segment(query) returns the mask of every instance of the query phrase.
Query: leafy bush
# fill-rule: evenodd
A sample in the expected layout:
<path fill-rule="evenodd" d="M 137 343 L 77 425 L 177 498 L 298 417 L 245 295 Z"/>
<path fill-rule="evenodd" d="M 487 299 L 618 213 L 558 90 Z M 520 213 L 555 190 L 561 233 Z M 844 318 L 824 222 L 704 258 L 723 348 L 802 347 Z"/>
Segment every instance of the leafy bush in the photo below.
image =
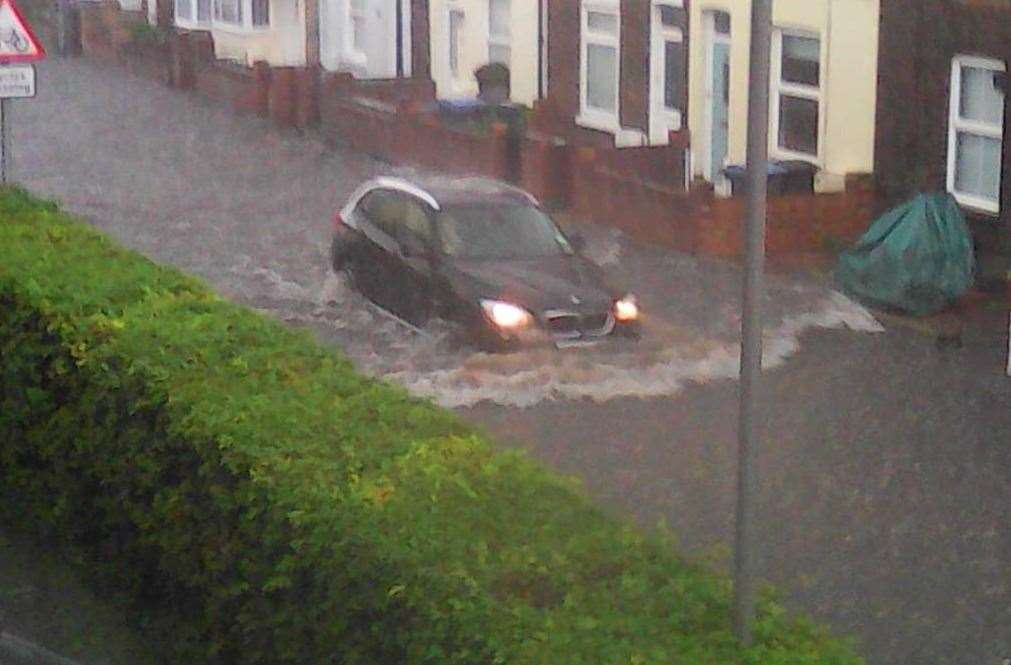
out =
<path fill-rule="evenodd" d="M 742 651 L 731 637 L 729 580 L 674 553 L 671 542 L 616 524 L 592 508 L 573 481 L 557 477 L 518 453 L 495 451 L 451 414 L 407 395 L 402 389 L 356 375 L 348 361 L 303 334 L 221 299 L 196 279 L 150 262 L 16 188 L 0 191 L 0 486 L 30 520 L 90 553 L 97 577 L 138 598 L 144 624 L 172 632 L 170 662 L 283 663 L 514 663 L 623 664 L 646 663 L 850 664 L 860 662 L 846 647 L 806 621 L 791 618 L 771 599 L 761 602 L 755 647 Z"/>
<path fill-rule="evenodd" d="M 165 46 L 168 42 L 168 34 L 166 30 L 157 26 L 152 25 L 146 21 L 142 20 L 130 22 L 127 27 L 129 38 L 129 44 L 139 47 L 150 46 Z"/>

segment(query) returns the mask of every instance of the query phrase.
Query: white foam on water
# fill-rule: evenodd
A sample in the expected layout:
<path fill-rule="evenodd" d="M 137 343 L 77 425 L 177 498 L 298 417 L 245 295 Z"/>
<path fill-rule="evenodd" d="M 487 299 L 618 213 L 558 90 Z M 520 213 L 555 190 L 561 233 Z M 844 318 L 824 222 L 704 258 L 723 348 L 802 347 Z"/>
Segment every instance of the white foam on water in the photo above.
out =
<path fill-rule="evenodd" d="M 620 243 L 620 231 L 615 231 L 607 235 L 597 238 L 589 239 L 586 246 L 582 252 L 583 256 L 592 262 L 600 266 L 610 266 L 618 264 L 622 253 L 622 247 Z"/>
<path fill-rule="evenodd" d="M 342 332 L 342 347 L 360 370 L 370 375 L 399 383 L 415 395 L 429 398 L 446 407 L 467 407 L 484 401 L 523 409 L 545 401 L 589 399 L 598 402 L 627 397 L 657 397 L 677 394 L 686 384 L 738 378 L 740 362 L 740 342 L 712 338 L 660 321 L 644 321 L 645 337 L 639 344 L 558 350 L 552 348 L 530 349 L 508 354 L 490 354 L 452 348 L 453 327 L 444 321 L 433 321 L 418 333 L 379 313 L 347 285 L 342 276 L 330 274 L 315 294 L 267 268 L 252 271 L 278 296 L 312 305 L 311 315 L 297 314 L 285 307 L 284 319 L 312 320 Z M 843 328 L 872 334 L 884 330 L 868 311 L 840 293 L 830 291 L 815 300 L 808 310 L 788 317 L 767 329 L 763 336 L 763 368 L 778 368 L 800 349 L 800 335 L 810 328 Z"/>
<path fill-rule="evenodd" d="M 735 379 L 740 373 L 740 347 L 738 343 L 716 343 L 701 338 L 695 342 L 682 340 L 650 350 L 609 353 L 586 350 L 559 352 L 552 350 L 528 351 L 501 355 L 473 354 L 457 365 L 419 371 L 409 366 L 383 375 L 398 382 L 415 394 L 429 398 L 446 407 L 465 407 L 484 401 L 521 408 L 533 406 L 545 400 L 566 399 L 589 399 L 599 402 L 625 397 L 654 397 L 677 394 L 687 383 L 705 383 L 716 380 Z M 879 332 L 883 329 L 866 310 L 842 295 L 832 292 L 812 311 L 789 317 L 763 335 L 763 368 L 772 369 L 780 366 L 800 349 L 799 335 L 809 328 L 846 328 L 862 332 Z"/>

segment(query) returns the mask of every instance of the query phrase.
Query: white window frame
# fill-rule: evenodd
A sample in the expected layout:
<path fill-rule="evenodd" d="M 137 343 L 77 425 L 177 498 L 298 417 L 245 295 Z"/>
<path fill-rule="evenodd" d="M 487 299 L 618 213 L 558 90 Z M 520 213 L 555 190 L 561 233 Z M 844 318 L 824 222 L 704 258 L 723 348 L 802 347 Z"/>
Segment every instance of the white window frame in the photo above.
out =
<path fill-rule="evenodd" d="M 665 44 L 669 41 L 684 43 L 684 32 L 680 27 L 664 25 L 661 20 L 661 7 L 683 8 L 683 0 L 653 0 L 651 8 L 650 39 L 650 76 L 649 113 L 650 143 L 666 145 L 668 141 L 668 131 L 680 131 L 683 127 L 683 117 L 684 109 L 672 109 L 666 106 L 666 80 L 661 80 L 659 76 L 661 72 L 665 73 L 666 59 Z"/>
<path fill-rule="evenodd" d="M 208 14 L 207 18 L 203 20 L 199 20 L 199 0 L 174 0 L 174 19 L 175 25 L 181 28 L 192 30 L 207 30 L 211 28 L 214 8 L 213 9 L 214 0 L 207 0 Z M 184 4 L 190 7 L 190 18 L 180 18 L 177 7 Z M 148 1 L 154 4 L 153 0 Z"/>
<path fill-rule="evenodd" d="M 512 41 L 511 37 L 512 25 L 512 0 L 488 0 L 488 24 L 487 35 L 488 51 L 487 56 L 488 62 L 499 62 L 492 59 L 492 50 L 496 47 L 504 49 L 509 53 L 509 57 L 506 61 L 502 63 L 511 68 L 512 52 Z M 497 34 L 492 31 L 492 5 L 497 2 L 505 2 L 507 9 L 507 25 L 505 34 Z"/>
<path fill-rule="evenodd" d="M 271 5 L 271 0 L 266 0 L 268 4 L 268 23 L 264 25 L 254 25 L 252 21 L 252 0 L 234 0 L 239 4 L 241 15 L 240 20 L 236 22 L 225 20 L 218 17 L 221 0 L 212 0 L 211 15 L 211 27 L 216 30 L 238 33 L 263 32 L 270 30 L 272 26 L 273 16 Z"/>
<path fill-rule="evenodd" d="M 807 161 L 819 166 L 823 164 L 825 110 L 824 106 L 826 77 L 825 54 L 826 43 L 820 34 L 808 30 L 776 27 L 773 32 L 771 60 L 770 93 L 770 123 L 769 150 L 773 156 L 783 159 L 793 159 Z M 781 98 L 783 96 L 805 99 L 818 102 L 818 126 L 816 130 L 817 154 L 811 154 L 790 150 L 779 145 L 779 119 L 781 104 Z M 784 36 L 792 36 L 819 40 L 819 85 L 815 86 L 786 82 L 782 81 L 782 49 Z"/>
<path fill-rule="evenodd" d="M 621 131 L 620 123 L 621 91 L 620 73 L 621 61 L 621 16 L 619 2 L 615 0 L 582 0 L 580 11 L 580 113 L 575 122 L 586 127 L 616 133 Z M 588 106 L 587 102 L 588 94 L 588 45 L 594 45 L 615 48 L 614 80 L 615 108 L 612 113 Z M 593 13 L 614 15 L 616 28 L 614 35 L 591 31 L 588 25 L 588 16 Z"/>
<path fill-rule="evenodd" d="M 956 55 L 952 61 L 951 84 L 949 96 L 949 115 L 947 173 L 947 189 L 961 205 L 993 215 L 999 215 L 1003 183 L 1002 178 L 1003 173 L 998 172 L 998 193 L 996 201 L 956 190 L 957 148 L 957 137 L 959 132 L 995 139 L 1003 143 L 1004 139 L 1003 116 L 999 125 L 962 118 L 960 114 L 961 100 L 961 74 L 964 67 L 988 70 L 995 73 L 1007 72 L 1007 65 L 999 60 L 967 55 Z M 999 163 L 998 168 L 1002 170 L 1003 164 Z"/>
<path fill-rule="evenodd" d="M 343 23 L 344 27 L 343 42 L 343 60 L 347 63 L 359 66 L 365 66 L 368 60 L 367 55 L 364 51 L 357 49 L 355 45 L 355 22 L 356 14 L 354 6 L 354 0 L 343 0 Z M 366 27 L 368 19 L 366 12 L 359 17 Z"/>
<path fill-rule="evenodd" d="M 456 3 L 448 3 L 446 11 L 446 43 L 447 71 L 455 89 L 460 88 L 466 76 L 461 67 L 465 59 L 464 51 L 467 17 L 465 9 Z M 460 15 L 460 30 L 454 35 L 453 27 L 453 15 Z M 457 38 L 454 45 L 454 36 Z M 454 62 L 454 52 L 456 57 Z"/>

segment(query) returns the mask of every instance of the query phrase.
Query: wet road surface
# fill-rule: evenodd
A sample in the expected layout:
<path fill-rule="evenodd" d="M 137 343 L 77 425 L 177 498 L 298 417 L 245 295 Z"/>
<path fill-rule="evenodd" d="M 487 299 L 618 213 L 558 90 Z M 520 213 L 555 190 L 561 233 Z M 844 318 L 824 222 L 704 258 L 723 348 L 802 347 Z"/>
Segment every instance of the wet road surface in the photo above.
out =
<path fill-rule="evenodd" d="M 646 338 L 639 349 L 490 356 L 452 347 L 439 323 L 420 336 L 374 313 L 327 266 L 330 216 L 359 181 L 389 168 L 356 153 L 327 149 L 315 137 L 277 131 L 258 118 L 240 118 L 199 99 L 88 62 L 52 59 L 39 67 L 38 99 L 13 104 L 14 178 L 39 194 L 55 197 L 127 246 L 202 276 L 226 296 L 318 333 L 322 340 L 340 346 L 363 371 L 398 382 L 453 408 L 497 436 L 503 445 L 523 446 L 555 469 L 580 476 L 598 504 L 650 527 L 663 520 L 679 534 L 685 547 L 727 565 L 733 522 L 739 269 L 731 265 L 639 247 L 606 230 L 586 228 L 590 255 L 616 279 L 636 287 L 648 316 Z M 857 637 L 869 663 L 990 663 L 1011 650 L 1009 505 L 1011 501 L 1011 380 L 1001 374 L 1007 319 L 999 304 L 983 308 L 967 331 L 964 348 L 939 350 L 932 339 L 901 330 L 882 331 L 866 312 L 813 281 L 770 279 L 766 356 L 768 374 L 759 462 L 760 572 L 783 589 L 788 604 Z"/>

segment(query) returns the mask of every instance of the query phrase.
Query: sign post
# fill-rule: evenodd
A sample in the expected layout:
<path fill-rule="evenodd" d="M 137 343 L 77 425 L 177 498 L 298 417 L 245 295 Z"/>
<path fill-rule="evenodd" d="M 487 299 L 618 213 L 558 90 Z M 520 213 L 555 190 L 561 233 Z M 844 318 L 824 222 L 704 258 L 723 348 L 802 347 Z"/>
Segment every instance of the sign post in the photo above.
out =
<path fill-rule="evenodd" d="M 36 77 L 33 63 L 43 59 L 45 55 L 44 49 L 32 30 L 12 0 L 0 0 L 0 182 L 7 183 L 9 167 L 9 128 L 10 124 L 8 98 L 33 98 L 36 91 Z"/>

